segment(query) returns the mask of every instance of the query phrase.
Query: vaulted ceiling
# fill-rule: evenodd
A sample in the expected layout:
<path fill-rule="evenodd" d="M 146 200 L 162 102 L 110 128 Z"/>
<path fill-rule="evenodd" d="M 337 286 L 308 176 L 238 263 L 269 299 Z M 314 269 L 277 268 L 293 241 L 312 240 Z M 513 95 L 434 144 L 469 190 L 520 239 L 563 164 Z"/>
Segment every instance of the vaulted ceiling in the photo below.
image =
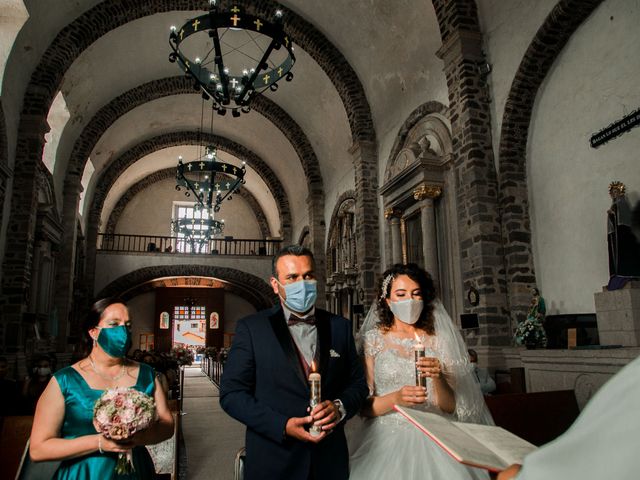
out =
<path fill-rule="evenodd" d="M 292 208 L 291 220 L 295 234 L 304 227 L 309 183 L 319 174 L 330 212 L 338 195 L 355 186 L 349 150 L 357 128 L 374 130 L 367 133 L 379 142 L 380 158 L 389 154 L 397 128 L 412 110 L 425 101 L 436 100 L 446 103 L 447 93 L 441 62 L 434 53 L 442 45 L 433 7 L 429 0 L 344 0 L 337 2 L 319 2 L 315 0 L 286 0 L 279 3 L 238 1 L 237 5 L 269 11 L 278 6 L 284 9 L 286 27 L 296 44 L 295 78 L 267 96 L 254 110 L 240 118 L 213 116 L 213 133 L 244 148 L 262 161 L 281 183 L 277 188 L 250 164 L 247 187 L 266 213 L 272 230 L 279 227 L 275 195 L 285 194 Z M 96 183 L 115 161 L 146 140 L 179 132 L 199 130 L 203 105 L 198 93 L 185 87 L 178 66 L 169 62 L 169 28 L 205 12 L 208 1 L 56 0 L 54 9 L 50 1 L 24 0 L 29 16 L 18 36 L 8 61 L 2 89 L 3 105 L 7 118 L 17 118 L 24 107 L 23 94 L 42 93 L 46 108 L 60 90 L 71 117 L 59 134 L 54 179 L 60 208 L 65 177 L 71 172 L 82 172 L 88 158 L 96 169 L 87 193 L 91 204 Z M 161 146 L 120 171 L 107 196 L 101 216 L 103 221 L 122 194 L 144 176 L 175 164 L 178 146 Z M 10 153 L 15 147 L 16 131 L 8 131 Z M 223 154 L 229 162 L 243 160 L 230 151 Z M 285 192 L 269 191 L 281 187 Z"/>

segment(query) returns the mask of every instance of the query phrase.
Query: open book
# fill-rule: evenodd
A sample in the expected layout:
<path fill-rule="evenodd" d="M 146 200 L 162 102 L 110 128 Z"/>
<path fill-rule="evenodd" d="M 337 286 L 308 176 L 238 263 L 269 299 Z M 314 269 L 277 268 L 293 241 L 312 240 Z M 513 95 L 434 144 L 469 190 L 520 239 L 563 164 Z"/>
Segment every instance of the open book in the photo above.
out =
<path fill-rule="evenodd" d="M 457 461 L 470 466 L 482 468 L 495 472 L 501 471 L 515 463 L 521 463 L 526 455 L 538 447 L 500 427 L 458 422 L 453 422 L 436 414 L 425 412 L 411 408 L 395 405 L 393 409 L 397 411 L 434 441 Z"/>

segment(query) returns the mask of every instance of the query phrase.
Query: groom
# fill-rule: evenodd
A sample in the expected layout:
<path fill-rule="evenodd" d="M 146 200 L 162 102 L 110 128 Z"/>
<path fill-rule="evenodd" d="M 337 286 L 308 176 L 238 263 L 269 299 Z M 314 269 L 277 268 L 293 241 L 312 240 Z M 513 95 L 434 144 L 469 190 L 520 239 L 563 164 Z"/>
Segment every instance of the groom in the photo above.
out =
<path fill-rule="evenodd" d="M 315 307 L 316 289 L 313 254 L 302 246 L 289 246 L 281 250 L 273 259 L 271 286 L 280 299 L 280 305 L 244 318 L 238 322 L 232 347 L 225 365 L 221 383 L 220 404 L 227 413 L 247 426 L 245 480 L 269 479 L 298 480 L 347 479 L 349 475 L 347 445 L 344 433 L 344 422 L 358 411 L 368 392 L 361 364 L 355 348 L 350 323 L 345 319 Z M 309 413 L 309 373 L 315 369 L 321 376 L 322 402 Z M 323 428 L 319 436 L 312 436 L 308 430 L 312 423 Z"/>

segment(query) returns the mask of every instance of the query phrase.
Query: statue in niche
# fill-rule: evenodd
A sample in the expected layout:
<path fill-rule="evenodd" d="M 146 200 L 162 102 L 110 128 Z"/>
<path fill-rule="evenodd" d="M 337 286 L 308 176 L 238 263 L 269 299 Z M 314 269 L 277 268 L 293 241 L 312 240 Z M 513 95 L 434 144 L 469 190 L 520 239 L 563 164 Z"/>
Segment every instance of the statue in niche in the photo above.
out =
<path fill-rule="evenodd" d="M 609 187 L 609 193 L 613 202 L 607 213 L 607 235 L 610 279 L 607 288 L 609 290 L 615 290 L 621 288 L 631 279 L 640 279 L 640 243 L 633 230 L 632 211 L 626 196 L 626 189 L 623 183 L 614 180 Z"/>

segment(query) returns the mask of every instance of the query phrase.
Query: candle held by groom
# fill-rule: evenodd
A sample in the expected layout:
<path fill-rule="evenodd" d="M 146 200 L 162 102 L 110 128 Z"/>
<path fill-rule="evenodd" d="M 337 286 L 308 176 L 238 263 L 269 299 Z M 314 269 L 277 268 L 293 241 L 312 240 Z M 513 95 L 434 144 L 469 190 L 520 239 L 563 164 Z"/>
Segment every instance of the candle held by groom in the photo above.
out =
<path fill-rule="evenodd" d="M 316 289 L 313 254 L 302 246 L 290 246 L 282 249 L 273 259 L 271 286 L 281 302 L 273 308 L 239 320 L 221 381 L 221 406 L 230 415 L 246 425 L 246 442 L 245 479 L 347 479 L 349 475 L 348 452 L 343 423 L 358 411 L 368 392 L 361 363 L 356 351 L 349 321 L 315 307 Z M 313 373 L 320 374 L 323 400 L 309 411 L 310 395 L 309 377 Z M 314 424 L 321 432 L 313 436 L 308 430 Z M 317 371 L 313 372 L 310 365 L 316 365 Z"/>

